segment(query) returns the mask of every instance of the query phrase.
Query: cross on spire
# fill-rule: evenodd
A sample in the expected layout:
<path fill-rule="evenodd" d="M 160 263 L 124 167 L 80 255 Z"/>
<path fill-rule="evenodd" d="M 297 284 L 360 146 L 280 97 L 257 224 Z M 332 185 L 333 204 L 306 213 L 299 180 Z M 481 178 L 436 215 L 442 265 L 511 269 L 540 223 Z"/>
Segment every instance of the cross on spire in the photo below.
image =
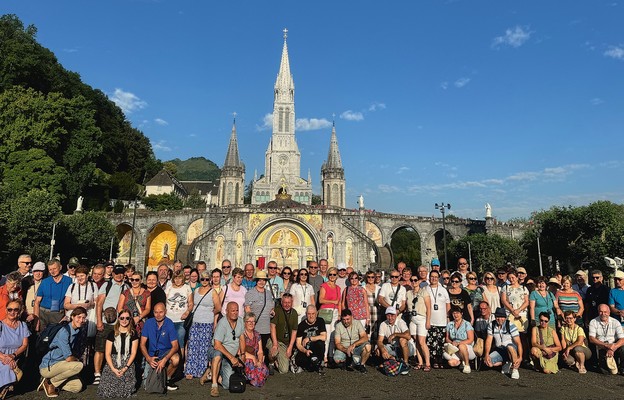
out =
<path fill-rule="evenodd" d="M 285 41 L 287 39 L 288 29 L 286 28 L 283 29 L 283 35 Z"/>
<path fill-rule="evenodd" d="M 232 114 L 233 116 L 234 122 L 235 124 L 236 120 L 237 112 L 233 112 Z"/>

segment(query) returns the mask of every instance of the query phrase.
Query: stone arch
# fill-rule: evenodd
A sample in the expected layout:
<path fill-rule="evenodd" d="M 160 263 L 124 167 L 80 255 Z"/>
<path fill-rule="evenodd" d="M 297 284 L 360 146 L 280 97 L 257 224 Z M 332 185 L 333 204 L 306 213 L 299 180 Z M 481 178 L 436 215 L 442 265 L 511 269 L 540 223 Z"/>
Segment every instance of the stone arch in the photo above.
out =
<path fill-rule="evenodd" d="M 135 229 L 133 234 L 132 224 L 128 223 L 121 223 L 116 226 L 116 234 L 118 242 L 116 258 L 116 262 L 119 264 L 127 264 L 131 260 L 136 261 L 138 242 L 139 244 L 139 237 L 140 233 Z M 132 242 L 132 257 L 130 257 L 130 249 L 131 237 L 133 237 Z"/>
<path fill-rule="evenodd" d="M 395 265 L 400 261 L 406 262 L 408 266 L 416 267 L 422 263 L 422 246 L 423 238 L 422 233 L 418 230 L 416 226 L 406 222 L 407 223 L 399 223 L 394 225 L 389 231 L 389 238 L 388 242 L 392 257 L 392 264 Z M 407 230 L 415 233 L 416 237 L 413 240 L 417 243 L 410 244 L 408 254 L 401 254 L 396 252 L 402 250 L 396 248 L 396 245 L 393 245 L 393 238 L 398 232 L 403 230 Z M 417 249 L 413 249 L 413 246 L 417 246 Z"/>
<path fill-rule="evenodd" d="M 155 223 L 149 231 L 146 242 L 147 249 L 146 260 L 146 266 L 148 270 L 155 268 L 162 258 L 167 258 L 172 261 L 175 257 L 178 244 L 178 234 L 174 227 L 168 222 L 161 221 L 156 223 Z"/>
<path fill-rule="evenodd" d="M 191 245 L 194 240 L 203 232 L 204 218 L 197 218 L 191 222 L 188 226 L 186 230 L 186 234 L 185 243 L 187 245 Z"/>

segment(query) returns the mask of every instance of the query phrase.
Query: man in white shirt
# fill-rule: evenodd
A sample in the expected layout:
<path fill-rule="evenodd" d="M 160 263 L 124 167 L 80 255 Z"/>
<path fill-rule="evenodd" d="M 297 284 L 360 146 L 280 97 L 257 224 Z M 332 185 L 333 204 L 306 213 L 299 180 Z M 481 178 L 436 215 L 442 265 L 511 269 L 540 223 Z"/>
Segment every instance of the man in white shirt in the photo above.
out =
<path fill-rule="evenodd" d="M 386 320 L 380 324 L 377 342 L 377 349 L 378 355 L 384 359 L 395 358 L 401 355 L 404 363 L 408 363 L 409 357 L 415 355 L 415 346 L 411 339 L 410 333 L 406 323 L 401 319 L 397 317 L 397 312 L 395 307 L 389 306 L 386 310 Z M 393 270 L 392 274 L 399 272 Z"/>
<path fill-rule="evenodd" d="M 390 274 L 390 282 L 384 283 L 381 287 L 377 300 L 383 310 L 390 307 L 395 307 L 398 315 L 400 313 L 405 309 L 406 291 L 404 287 L 400 285 L 399 281 L 400 277 L 400 273 L 394 269 Z"/>
<path fill-rule="evenodd" d="M 620 322 L 614 318 L 610 317 L 610 309 L 608 305 L 604 304 L 600 304 L 598 308 L 599 316 L 591 320 L 589 324 L 589 341 L 596 346 L 598 362 L 605 363 L 612 374 L 618 374 L 618 366 L 615 362 L 615 357 L 619 357 L 620 372 L 624 364 L 624 331 Z"/>
<path fill-rule="evenodd" d="M 485 342 L 485 348 L 484 352 L 485 356 L 484 362 L 489 367 L 502 366 L 502 373 L 507 374 L 511 368 L 511 379 L 519 379 L 519 373 L 518 369 L 522 360 L 522 345 L 517 327 L 507 319 L 507 315 L 503 307 L 498 307 L 495 312 L 495 321 L 488 327 L 487 338 Z"/>
<path fill-rule="evenodd" d="M 587 291 L 589 287 L 587 276 L 584 270 L 578 270 L 575 275 L 576 283 L 572 284 L 572 289 L 579 293 L 582 299 L 585 300 Z"/>

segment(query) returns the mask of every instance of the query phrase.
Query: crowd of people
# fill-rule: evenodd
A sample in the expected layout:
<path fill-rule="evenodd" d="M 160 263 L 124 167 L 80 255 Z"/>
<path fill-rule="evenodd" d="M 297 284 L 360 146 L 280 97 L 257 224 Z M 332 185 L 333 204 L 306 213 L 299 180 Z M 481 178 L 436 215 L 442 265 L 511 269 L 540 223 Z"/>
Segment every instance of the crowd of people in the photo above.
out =
<path fill-rule="evenodd" d="M 97 395 L 102 398 L 129 397 L 142 388 L 152 388 L 155 376 L 161 377 L 167 390 L 177 390 L 177 379 L 198 380 L 201 385 L 209 384 L 211 397 L 218 397 L 220 388 L 227 389 L 236 370 L 253 386 L 262 387 L 271 374 L 312 372 L 323 374 L 326 368 L 337 368 L 362 373 L 393 360 L 400 375 L 412 369 L 427 372 L 442 368 L 457 368 L 466 375 L 475 369 L 495 368 L 517 380 L 521 368 L 553 374 L 566 367 L 584 375 L 589 370 L 624 375 L 624 271 L 615 271 L 613 290 L 606 284 L 601 270 L 577 271 L 573 276 L 529 277 L 524 267 L 505 266 L 478 276 L 461 257 L 454 271 L 442 270 L 436 258 L 428 266 L 409 267 L 401 262 L 386 275 L 378 270 L 359 273 L 342 265 L 330 267 L 327 260 L 308 261 L 305 268 L 280 267 L 273 260 L 260 270 L 250 263 L 238 269 L 225 259 L 219 268 L 208 270 L 204 261 L 186 267 L 179 261 L 162 260 L 156 269 L 143 276 L 133 265 L 98 264 L 89 268 L 73 257 L 64 268 L 58 259 L 33 264 L 30 255 L 19 256 L 17 269 L 3 277 L 0 283 L 0 399 L 12 392 L 24 374 L 40 377 L 37 389 L 54 398 L 62 391 L 81 392 L 85 383 L 97 385 Z"/>

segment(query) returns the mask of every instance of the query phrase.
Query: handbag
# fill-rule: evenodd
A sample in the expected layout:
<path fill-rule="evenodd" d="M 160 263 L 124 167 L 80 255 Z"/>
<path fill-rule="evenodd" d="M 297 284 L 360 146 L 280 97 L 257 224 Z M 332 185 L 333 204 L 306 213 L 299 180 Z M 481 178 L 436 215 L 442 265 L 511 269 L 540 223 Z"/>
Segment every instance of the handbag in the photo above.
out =
<path fill-rule="evenodd" d="M 474 352 L 477 357 L 481 357 L 483 356 L 484 348 L 484 342 L 483 338 L 477 338 L 473 347 L 473 350 Z"/>
<path fill-rule="evenodd" d="M 201 303 L 207 294 L 208 295 L 212 290 L 213 289 L 209 289 L 209 291 L 205 294 L 204 294 L 200 300 L 189 314 L 185 320 L 184 319 L 183 326 L 184 328 L 187 333 L 189 332 L 192 325 L 193 321 L 194 314 L 197 309 L 197 308 Z"/>
<path fill-rule="evenodd" d="M 246 388 L 246 377 L 244 371 L 244 367 L 233 367 L 234 373 L 230 376 L 229 389 L 230 393 L 244 393 Z"/>
<path fill-rule="evenodd" d="M 16 378 L 17 379 L 15 380 L 19 382 L 22 378 L 23 374 L 23 372 L 16 364 L 16 367 L 12 369 L 15 374 Z M 3 325 L 1 321 L 0 324 L 0 334 L 1 334 L 3 329 L 2 325 Z"/>
<path fill-rule="evenodd" d="M 326 308 L 324 309 L 320 309 L 318 313 L 319 318 L 320 318 L 324 320 L 326 324 L 331 324 L 333 319 L 333 309 L 330 309 Z"/>
<path fill-rule="evenodd" d="M 151 369 L 147 376 L 145 386 L 145 390 L 149 393 L 155 393 L 164 394 L 167 392 L 166 379 L 166 369 L 163 368 L 159 373 L 156 369 Z"/>

